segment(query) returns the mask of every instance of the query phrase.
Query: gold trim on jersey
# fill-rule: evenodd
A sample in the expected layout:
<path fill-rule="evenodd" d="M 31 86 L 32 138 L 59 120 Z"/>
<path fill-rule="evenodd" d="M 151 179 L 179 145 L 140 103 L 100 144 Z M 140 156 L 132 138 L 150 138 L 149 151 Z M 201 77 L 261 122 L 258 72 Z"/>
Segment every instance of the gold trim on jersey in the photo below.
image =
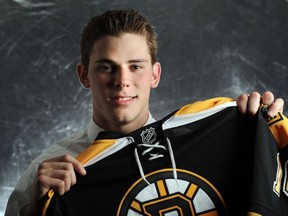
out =
<path fill-rule="evenodd" d="M 163 130 L 164 130 L 191 123 L 202 119 L 208 117 L 225 109 L 229 107 L 235 107 L 237 106 L 236 101 L 230 98 L 220 97 L 216 97 L 218 98 L 207 99 L 209 100 L 194 102 L 196 103 L 186 105 L 181 108 L 172 116 L 163 123 Z"/>
<path fill-rule="evenodd" d="M 198 101 L 194 103 L 186 105 L 179 109 L 175 114 L 175 115 L 180 116 L 178 115 L 189 114 L 194 113 L 210 109 L 214 107 L 225 103 L 234 101 L 233 99 L 224 97 L 217 97 L 215 98 L 210 99 L 203 101 Z"/>
<path fill-rule="evenodd" d="M 75 158 L 78 160 L 83 164 L 85 164 L 94 157 L 105 150 L 112 146 L 116 141 L 116 139 L 107 139 L 103 140 L 97 140 L 95 141 L 86 149 L 79 155 Z"/>
<path fill-rule="evenodd" d="M 247 216 L 263 216 L 260 214 L 252 212 L 248 212 Z"/>
<path fill-rule="evenodd" d="M 288 130 L 287 132 L 288 124 L 288 119 L 282 113 L 278 113 L 276 116 L 271 119 L 267 121 L 267 123 L 272 133 L 278 144 L 279 148 L 284 148 L 287 144 L 288 146 Z"/>
<path fill-rule="evenodd" d="M 48 198 L 45 202 L 43 206 L 43 208 L 41 216 L 45 216 L 47 213 L 48 208 L 52 198 L 54 195 L 54 190 L 50 189 L 47 194 Z"/>

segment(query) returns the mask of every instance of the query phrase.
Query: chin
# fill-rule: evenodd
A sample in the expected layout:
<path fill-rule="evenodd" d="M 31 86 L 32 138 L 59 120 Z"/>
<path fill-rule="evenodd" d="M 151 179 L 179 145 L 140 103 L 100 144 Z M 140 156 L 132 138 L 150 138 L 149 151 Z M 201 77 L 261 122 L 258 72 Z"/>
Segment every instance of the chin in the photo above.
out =
<path fill-rule="evenodd" d="M 114 113 L 113 119 L 117 122 L 122 123 L 122 122 L 124 123 L 128 123 L 130 119 L 134 119 L 133 118 L 131 114 L 131 111 L 130 113 L 128 112 L 122 112 L 120 113 Z"/>

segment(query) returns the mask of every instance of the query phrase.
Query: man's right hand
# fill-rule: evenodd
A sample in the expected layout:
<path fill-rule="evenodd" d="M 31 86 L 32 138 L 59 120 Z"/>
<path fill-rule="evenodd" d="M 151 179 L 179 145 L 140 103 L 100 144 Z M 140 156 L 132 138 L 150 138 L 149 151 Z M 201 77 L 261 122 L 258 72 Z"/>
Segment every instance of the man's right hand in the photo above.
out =
<path fill-rule="evenodd" d="M 86 171 L 83 166 L 78 160 L 73 157 L 69 155 L 62 155 L 64 156 L 57 157 L 47 160 L 43 161 L 39 166 L 37 171 L 32 190 L 29 203 L 26 209 L 25 208 L 26 215 L 41 215 L 42 210 L 43 206 L 43 198 L 51 188 L 57 193 L 61 195 L 70 190 L 71 186 L 76 183 L 76 178 L 75 171 L 81 175 L 85 175 Z"/>

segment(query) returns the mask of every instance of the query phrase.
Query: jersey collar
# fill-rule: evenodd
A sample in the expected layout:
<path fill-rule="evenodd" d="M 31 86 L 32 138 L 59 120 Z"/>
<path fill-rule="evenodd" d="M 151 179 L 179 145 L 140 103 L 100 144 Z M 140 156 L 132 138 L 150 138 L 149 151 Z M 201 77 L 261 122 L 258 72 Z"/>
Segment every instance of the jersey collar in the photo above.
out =
<path fill-rule="evenodd" d="M 92 117 L 88 126 L 87 132 L 90 144 L 91 143 L 95 140 L 95 139 L 97 136 L 99 132 L 104 131 L 104 129 L 97 125 L 93 119 Z M 152 123 L 156 121 L 152 116 L 150 112 L 149 111 L 149 115 L 148 119 L 144 125 L 145 126 Z"/>

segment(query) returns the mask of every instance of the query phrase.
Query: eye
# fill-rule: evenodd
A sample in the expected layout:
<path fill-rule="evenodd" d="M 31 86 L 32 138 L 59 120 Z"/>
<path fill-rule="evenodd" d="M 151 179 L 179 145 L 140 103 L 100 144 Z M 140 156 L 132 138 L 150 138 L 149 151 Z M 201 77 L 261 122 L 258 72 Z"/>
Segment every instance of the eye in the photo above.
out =
<path fill-rule="evenodd" d="M 98 71 L 96 72 L 105 73 L 109 73 L 113 72 L 113 67 L 110 65 L 104 64 L 100 64 L 102 65 L 98 65 L 96 69 Z"/>
<path fill-rule="evenodd" d="M 144 67 L 141 65 L 131 65 L 131 67 L 130 67 L 132 71 L 135 71 L 140 70 Z"/>

